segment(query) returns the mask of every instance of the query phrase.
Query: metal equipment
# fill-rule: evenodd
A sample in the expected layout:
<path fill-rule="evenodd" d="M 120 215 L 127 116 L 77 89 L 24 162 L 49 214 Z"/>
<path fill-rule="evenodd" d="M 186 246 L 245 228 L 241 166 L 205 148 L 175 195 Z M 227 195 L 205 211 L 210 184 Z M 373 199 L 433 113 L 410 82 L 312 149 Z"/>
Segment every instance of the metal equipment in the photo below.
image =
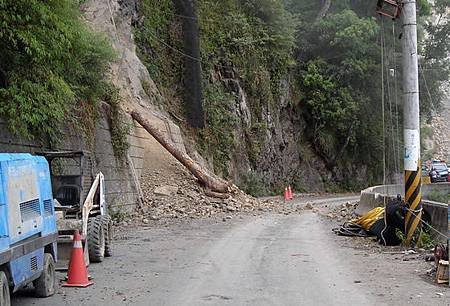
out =
<path fill-rule="evenodd" d="M 111 244 L 112 228 L 112 222 L 108 214 L 105 198 L 105 190 L 104 177 L 101 172 L 95 174 L 95 163 L 90 153 L 86 151 L 65 151 L 63 152 L 43 152 L 38 154 L 43 156 L 49 161 L 52 181 L 53 193 L 57 204 L 55 209 L 59 212 L 57 221 L 59 234 L 58 243 L 59 262 L 58 269 L 67 269 L 67 264 L 70 256 L 74 231 L 79 230 L 82 234 L 86 263 L 103 261 L 104 257 L 112 256 Z"/>
<path fill-rule="evenodd" d="M 35 288 L 36 296 L 45 297 L 55 294 L 55 264 L 57 256 L 57 249 L 56 245 L 57 235 L 56 220 L 51 187 L 51 178 L 48 164 L 45 158 L 26 154 L 12 154 L 0 153 L 0 305 L 5 306 L 10 305 L 10 291 L 14 292 L 32 282 Z"/>
<path fill-rule="evenodd" d="M 377 5 L 377 13 L 384 16 L 390 17 L 393 19 L 399 18 L 401 13 L 402 8 L 402 4 L 397 0 L 378 0 Z"/>

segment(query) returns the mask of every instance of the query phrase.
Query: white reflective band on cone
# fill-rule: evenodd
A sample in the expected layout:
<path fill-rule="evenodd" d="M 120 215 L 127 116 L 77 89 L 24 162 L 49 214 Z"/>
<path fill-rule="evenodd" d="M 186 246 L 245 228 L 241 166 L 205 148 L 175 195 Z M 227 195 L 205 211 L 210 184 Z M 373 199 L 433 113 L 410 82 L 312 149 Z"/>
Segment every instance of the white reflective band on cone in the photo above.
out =
<path fill-rule="evenodd" d="M 82 248 L 82 242 L 80 241 L 75 241 L 73 247 L 74 248 Z"/>

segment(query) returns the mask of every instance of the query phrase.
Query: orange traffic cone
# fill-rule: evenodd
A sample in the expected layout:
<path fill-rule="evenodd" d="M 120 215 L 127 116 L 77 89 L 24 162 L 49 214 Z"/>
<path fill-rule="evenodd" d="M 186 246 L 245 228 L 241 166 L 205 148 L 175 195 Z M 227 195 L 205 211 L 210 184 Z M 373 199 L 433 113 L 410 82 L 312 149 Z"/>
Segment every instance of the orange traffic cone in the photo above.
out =
<path fill-rule="evenodd" d="M 289 195 L 288 189 L 289 188 L 285 187 L 284 194 L 284 201 L 288 201 L 290 200 Z"/>
<path fill-rule="evenodd" d="M 61 286 L 68 287 L 87 287 L 93 284 L 88 278 L 88 274 L 86 266 L 84 259 L 82 242 L 81 241 L 81 237 L 77 229 L 74 235 L 74 243 L 73 248 L 71 252 L 68 274 L 68 278 L 66 282 Z"/>
<path fill-rule="evenodd" d="M 290 184 L 288 188 L 289 195 L 289 199 L 292 200 L 293 200 L 293 196 L 294 197 Z"/>

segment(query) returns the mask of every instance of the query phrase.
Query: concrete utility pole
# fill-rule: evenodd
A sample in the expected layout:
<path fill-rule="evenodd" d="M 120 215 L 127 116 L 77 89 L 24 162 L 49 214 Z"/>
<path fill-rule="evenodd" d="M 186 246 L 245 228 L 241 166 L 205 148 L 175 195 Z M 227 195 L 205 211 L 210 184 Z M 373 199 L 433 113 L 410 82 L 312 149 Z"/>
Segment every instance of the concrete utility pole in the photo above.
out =
<path fill-rule="evenodd" d="M 420 224 L 422 215 L 421 175 L 420 146 L 420 121 L 419 98 L 418 64 L 417 43 L 416 0 L 403 0 L 402 17 L 402 26 L 403 30 L 402 43 L 403 79 L 404 109 L 404 143 L 405 147 L 404 154 L 405 184 L 405 200 L 409 205 L 409 210 L 405 218 L 406 244 L 410 244 L 413 235 Z"/>

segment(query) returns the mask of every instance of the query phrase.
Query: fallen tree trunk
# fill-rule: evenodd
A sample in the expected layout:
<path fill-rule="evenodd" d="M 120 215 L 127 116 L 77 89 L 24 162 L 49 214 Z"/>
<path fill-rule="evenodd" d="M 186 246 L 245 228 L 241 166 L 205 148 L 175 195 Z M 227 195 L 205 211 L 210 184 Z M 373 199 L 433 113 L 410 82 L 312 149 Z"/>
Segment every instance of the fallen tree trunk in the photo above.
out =
<path fill-rule="evenodd" d="M 181 163 L 207 188 L 214 192 L 221 193 L 230 193 L 233 189 L 231 184 L 211 173 L 206 169 L 205 169 L 192 159 L 185 153 L 176 148 L 172 143 L 165 138 L 162 132 L 151 124 L 149 120 L 145 119 L 141 112 L 134 110 L 131 113 L 132 118 L 135 120 L 150 134 L 170 153 Z"/>
<path fill-rule="evenodd" d="M 205 195 L 212 198 L 227 199 L 231 196 L 230 195 L 225 193 L 221 193 L 215 192 L 209 190 L 205 190 Z"/>

